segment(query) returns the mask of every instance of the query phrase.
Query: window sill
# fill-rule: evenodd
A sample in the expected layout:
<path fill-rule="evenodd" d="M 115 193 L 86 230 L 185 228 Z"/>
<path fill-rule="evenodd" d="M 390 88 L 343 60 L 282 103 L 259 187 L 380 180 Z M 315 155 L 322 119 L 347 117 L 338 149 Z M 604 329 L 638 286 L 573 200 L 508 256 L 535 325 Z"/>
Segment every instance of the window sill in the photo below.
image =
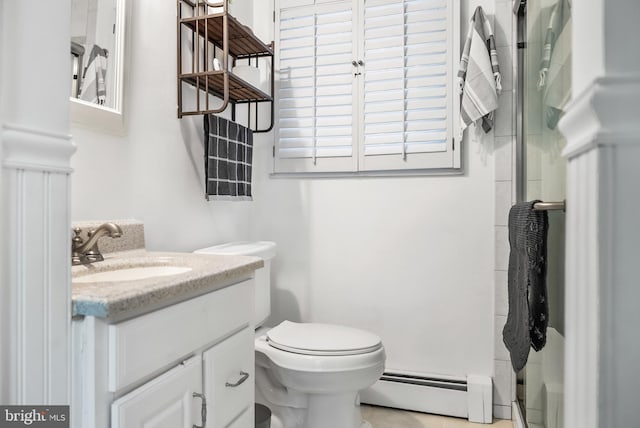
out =
<path fill-rule="evenodd" d="M 454 168 L 411 170 L 394 170 L 372 171 L 348 172 L 294 172 L 290 173 L 276 172 L 270 173 L 269 177 L 275 179 L 331 179 L 354 178 L 375 178 L 408 177 L 431 176 L 460 176 L 465 174 L 464 168 Z"/>

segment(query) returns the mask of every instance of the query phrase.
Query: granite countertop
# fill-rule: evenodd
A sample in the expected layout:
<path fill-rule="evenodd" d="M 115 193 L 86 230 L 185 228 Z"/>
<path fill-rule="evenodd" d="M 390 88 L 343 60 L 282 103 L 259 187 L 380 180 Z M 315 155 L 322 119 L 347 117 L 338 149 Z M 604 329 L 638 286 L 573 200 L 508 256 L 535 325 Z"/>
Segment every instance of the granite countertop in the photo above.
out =
<path fill-rule="evenodd" d="M 256 257 L 163 252 L 148 252 L 140 249 L 103 254 L 106 260 L 88 265 L 72 266 L 72 313 L 74 317 L 89 316 L 107 319 L 111 322 L 116 322 L 146 313 L 197 296 L 222 288 L 253 276 L 255 270 L 263 267 L 263 260 Z M 192 268 L 188 272 L 165 276 L 126 281 L 77 283 L 76 279 L 86 275 L 112 270 L 147 266 L 178 266 Z"/>

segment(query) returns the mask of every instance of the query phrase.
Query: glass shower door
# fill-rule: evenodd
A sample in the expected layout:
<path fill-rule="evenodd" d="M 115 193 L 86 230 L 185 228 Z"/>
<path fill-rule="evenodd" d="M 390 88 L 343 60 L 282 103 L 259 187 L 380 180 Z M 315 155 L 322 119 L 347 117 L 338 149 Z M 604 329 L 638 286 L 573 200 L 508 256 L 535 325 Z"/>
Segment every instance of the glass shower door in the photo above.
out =
<path fill-rule="evenodd" d="M 526 42 L 520 45 L 524 63 L 520 68 L 521 90 L 521 136 L 523 154 L 520 168 L 522 173 L 519 200 L 541 200 L 547 202 L 565 201 L 566 195 L 566 162 L 561 153 L 566 143 L 558 129 L 557 124 L 571 95 L 571 9 L 570 0 L 527 0 L 521 38 Z M 550 210 L 547 246 L 547 295 L 549 311 L 549 320 L 546 346 L 538 352 L 531 349 L 526 367 L 518 376 L 518 397 L 521 409 L 529 428 L 561 428 L 563 419 L 564 305 L 565 220 L 563 211 Z"/>

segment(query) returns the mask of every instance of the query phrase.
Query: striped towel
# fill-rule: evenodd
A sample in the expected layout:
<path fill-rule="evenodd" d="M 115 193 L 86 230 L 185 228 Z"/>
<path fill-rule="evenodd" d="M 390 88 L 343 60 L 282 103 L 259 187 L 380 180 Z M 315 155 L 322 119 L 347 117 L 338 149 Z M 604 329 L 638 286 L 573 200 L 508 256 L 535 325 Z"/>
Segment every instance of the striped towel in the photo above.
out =
<path fill-rule="evenodd" d="M 549 129 L 555 129 L 564 108 L 571 97 L 571 6 L 569 0 L 559 0 L 553 8 L 550 17 L 546 33 L 537 87 L 539 91 L 543 91 L 545 121 Z"/>
<path fill-rule="evenodd" d="M 493 126 L 493 112 L 498 106 L 498 96 L 502 90 L 501 81 L 494 35 L 489 22 L 482 8 L 478 5 L 470 22 L 470 26 L 463 50 L 458 74 L 459 90 L 462 95 L 461 104 L 461 132 L 478 119 L 482 118 L 482 127 L 485 132 L 489 132 Z"/>
<path fill-rule="evenodd" d="M 205 154 L 205 183 L 207 200 L 252 200 L 251 184 L 252 168 L 253 133 L 250 129 L 233 122 L 217 116 L 210 114 L 204 116 Z"/>
<path fill-rule="evenodd" d="M 83 75 L 79 98 L 92 103 L 103 105 L 106 103 L 106 78 L 108 51 L 99 47 L 98 45 L 94 45 L 92 49 L 85 69 Z"/>

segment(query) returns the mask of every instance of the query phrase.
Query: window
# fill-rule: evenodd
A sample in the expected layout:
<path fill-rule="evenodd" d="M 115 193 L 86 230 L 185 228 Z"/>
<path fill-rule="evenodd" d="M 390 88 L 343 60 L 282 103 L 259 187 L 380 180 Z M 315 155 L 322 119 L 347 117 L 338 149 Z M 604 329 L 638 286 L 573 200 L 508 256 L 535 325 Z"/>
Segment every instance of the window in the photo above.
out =
<path fill-rule="evenodd" d="M 457 19 L 457 10 L 453 0 L 280 0 L 276 7 L 276 59 L 277 87 L 275 172 L 357 172 L 460 168 L 460 152 L 454 141 L 454 112 L 458 103 L 458 96 L 454 94 L 454 58 L 458 58 Z"/>

